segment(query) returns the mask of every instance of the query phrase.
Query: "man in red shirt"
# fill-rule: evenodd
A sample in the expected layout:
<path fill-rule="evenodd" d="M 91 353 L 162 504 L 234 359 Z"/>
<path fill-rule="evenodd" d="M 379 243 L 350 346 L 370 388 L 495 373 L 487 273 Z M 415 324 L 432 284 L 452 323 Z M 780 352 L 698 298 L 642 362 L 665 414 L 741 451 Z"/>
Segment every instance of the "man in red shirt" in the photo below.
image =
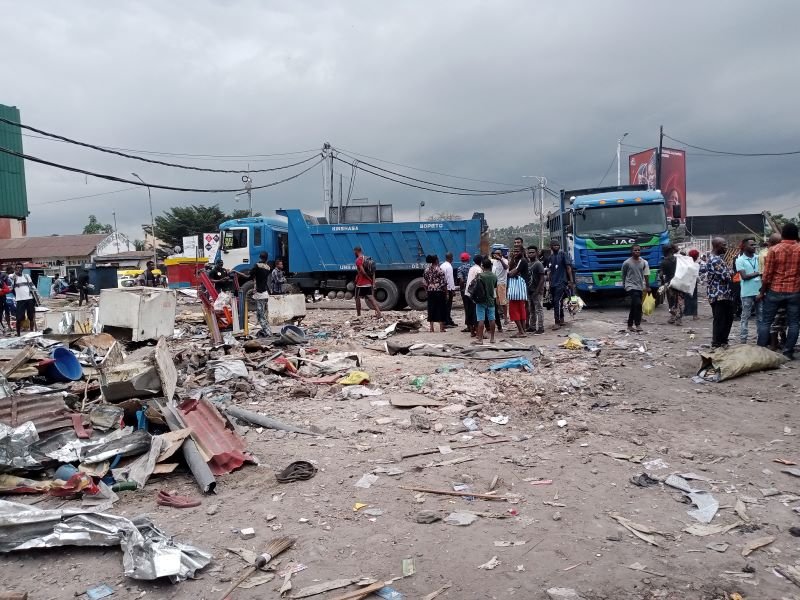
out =
<path fill-rule="evenodd" d="M 355 246 L 354 251 L 356 259 L 355 263 L 357 271 L 355 282 L 355 297 L 357 316 L 361 316 L 361 297 L 365 298 L 367 305 L 372 307 L 375 311 L 376 317 L 381 318 L 381 312 L 373 294 L 373 288 L 375 281 L 375 273 L 368 273 L 364 267 L 364 262 L 365 258 L 361 246 Z"/>
<path fill-rule="evenodd" d="M 788 328 L 783 354 L 790 359 L 794 359 L 794 350 L 800 331 L 800 243 L 798 243 L 798 226 L 792 223 L 786 223 L 782 229 L 782 241 L 771 248 L 766 258 L 759 299 L 764 299 L 763 319 L 758 328 L 758 346 L 768 346 L 770 339 L 770 329 L 779 308 L 785 307 Z"/>

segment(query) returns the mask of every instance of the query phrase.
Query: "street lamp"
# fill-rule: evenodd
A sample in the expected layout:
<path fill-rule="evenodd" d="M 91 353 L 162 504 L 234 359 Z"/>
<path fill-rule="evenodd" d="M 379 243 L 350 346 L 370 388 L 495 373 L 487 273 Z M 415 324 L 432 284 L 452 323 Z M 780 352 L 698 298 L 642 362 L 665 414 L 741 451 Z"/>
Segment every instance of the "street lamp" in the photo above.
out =
<path fill-rule="evenodd" d="M 540 243 L 539 241 L 540 249 L 544 244 L 545 237 L 544 234 L 544 198 L 547 181 L 546 177 L 540 176 L 533 176 L 527 175 L 521 177 L 526 178 L 532 178 L 538 181 L 538 187 L 540 190 L 540 201 L 537 209 L 535 198 L 535 190 L 532 190 L 534 195 L 534 212 L 538 214 L 540 221 Z"/>
<path fill-rule="evenodd" d="M 154 262 L 155 268 L 158 268 L 158 264 L 156 244 L 156 238 L 154 222 L 152 202 L 151 189 L 146 183 L 139 175 L 135 173 L 130 173 L 135 177 L 144 185 L 147 187 L 149 203 L 149 209 L 151 221 L 151 234 L 153 238 L 153 248 Z"/>
<path fill-rule="evenodd" d="M 621 186 L 621 143 L 630 133 L 626 132 L 618 139 L 617 150 L 617 169 L 618 173 L 617 182 L 617 187 Z"/>
<path fill-rule="evenodd" d="M 421 215 L 422 207 L 426 206 L 425 205 L 425 201 L 423 200 L 419 202 L 418 217 L 418 221 L 422 222 L 421 221 Z"/>

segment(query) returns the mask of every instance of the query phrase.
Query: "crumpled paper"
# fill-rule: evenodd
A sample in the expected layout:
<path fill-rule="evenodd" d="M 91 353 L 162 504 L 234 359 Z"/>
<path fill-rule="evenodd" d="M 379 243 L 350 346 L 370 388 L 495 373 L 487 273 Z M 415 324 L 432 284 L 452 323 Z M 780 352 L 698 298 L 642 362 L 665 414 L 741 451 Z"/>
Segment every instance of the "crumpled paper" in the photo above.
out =
<path fill-rule="evenodd" d="M 140 517 L 132 521 L 123 517 L 102 513 L 94 513 L 79 509 L 45 510 L 23 504 L 0 500 L 0 552 L 6 552 L 65 546 L 121 546 L 123 553 L 123 566 L 125 575 L 134 579 L 151 580 L 166 576 L 174 583 L 195 577 L 196 572 L 210 564 L 212 555 L 195 547 L 177 542 L 156 527 L 149 518 Z"/>

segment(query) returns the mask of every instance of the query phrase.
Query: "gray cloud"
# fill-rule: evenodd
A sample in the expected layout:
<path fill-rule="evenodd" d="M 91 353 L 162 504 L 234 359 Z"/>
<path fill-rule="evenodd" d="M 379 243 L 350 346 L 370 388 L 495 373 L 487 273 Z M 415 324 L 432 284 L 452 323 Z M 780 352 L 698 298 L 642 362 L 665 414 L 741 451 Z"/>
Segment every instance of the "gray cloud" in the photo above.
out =
<path fill-rule="evenodd" d="M 797 149 L 800 125 L 795 117 L 799 86 L 791 61 L 800 54 L 800 42 L 790 29 L 800 18 L 800 5 L 789 0 L 771 2 L 767 7 L 747 1 L 571 3 L 555 2 L 350 2 L 331 7 L 314 2 L 265 3 L 254 0 L 142 2 L 124 6 L 94 1 L 67 5 L 53 1 L 24 3 L 0 0 L 2 13 L 13 17 L 0 21 L 2 103 L 19 106 L 28 124 L 105 145 L 173 152 L 220 154 L 253 154 L 319 148 L 325 140 L 343 148 L 433 170 L 524 185 L 523 174 L 547 175 L 552 188 L 597 185 L 612 158 L 618 136 L 628 130 L 630 145 L 655 146 L 660 124 L 672 136 L 704 146 L 741 151 Z M 719 158 L 688 150 L 689 214 L 799 209 L 797 158 Z M 31 234 L 79 232 L 91 212 L 107 223 L 115 210 L 120 229 L 141 238 L 140 224 L 149 221 L 144 189 L 83 200 L 45 204 L 60 199 L 118 189 L 126 186 L 27 164 Z M 354 195 L 395 203 L 396 216 L 413 218 L 420 198 L 431 212 L 446 210 L 466 215 L 483 208 L 493 226 L 534 220 L 529 197 L 472 198 L 437 195 L 394 185 L 360 172 Z M 26 152 L 60 162 L 125 177 L 135 170 L 148 181 L 194 187 L 237 187 L 239 176 L 191 173 L 145 165 L 34 138 L 24 138 Z M 297 181 L 255 194 L 255 206 L 266 213 L 284 205 L 318 212 L 321 208 L 321 176 L 316 170 Z M 228 210 L 236 207 L 231 194 L 216 196 L 155 191 L 156 212 L 177 204 L 218 203 Z M 235 162 L 190 161 L 194 164 L 247 168 L 247 160 Z M 461 187 L 482 187 L 472 182 L 435 178 Z M 282 160 L 250 161 L 252 167 L 280 164 Z M 274 179 L 259 174 L 256 184 Z M 615 183 L 615 168 L 605 182 Z"/>

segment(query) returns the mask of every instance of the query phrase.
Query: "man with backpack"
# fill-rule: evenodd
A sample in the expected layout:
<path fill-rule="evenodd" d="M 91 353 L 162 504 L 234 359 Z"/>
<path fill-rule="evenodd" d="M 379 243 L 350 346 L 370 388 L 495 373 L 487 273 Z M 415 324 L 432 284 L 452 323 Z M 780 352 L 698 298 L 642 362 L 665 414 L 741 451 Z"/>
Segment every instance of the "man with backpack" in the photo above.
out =
<path fill-rule="evenodd" d="M 495 321 L 497 278 L 493 271 L 493 263 L 491 259 L 484 258 L 481 265 L 483 271 L 475 278 L 471 294 L 475 307 L 477 322 L 477 339 L 474 343 L 481 346 L 484 341 L 485 322 L 488 322 L 490 337 L 490 343 L 494 343 L 496 325 Z"/>
<path fill-rule="evenodd" d="M 356 259 L 355 263 L 357 271 L 355 282 L 355 299 L 357 316 L 361 317 L 361 297 L 365 298 L 367 305 L 372 307 L 375 311 L 376 317 L 380 319 L 382 315 L 379 307 L 373 295 L 373 288 L 375 283 L 376 271 L 375 261 L 370 257 L 364 255 L 361 246 L 355 246 L 354 251 Z"/>

